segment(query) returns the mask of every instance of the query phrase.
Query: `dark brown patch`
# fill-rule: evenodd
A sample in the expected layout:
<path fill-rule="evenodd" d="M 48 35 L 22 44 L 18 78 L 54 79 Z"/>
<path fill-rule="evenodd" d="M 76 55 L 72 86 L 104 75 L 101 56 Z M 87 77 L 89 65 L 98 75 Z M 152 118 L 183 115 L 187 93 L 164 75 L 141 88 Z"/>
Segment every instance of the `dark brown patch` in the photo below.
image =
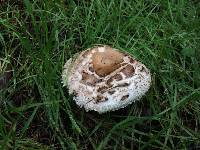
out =
<path fill-rule="evenodd" d="M 130 63 L 134 64 L 136 61 L 135 59 L 129 57 L 130 61 Z"/>
<path fill-rule="evenodd" d="M 127 100 L 126 99 L 130 96 L 128 95 L 124 95 L 123 97 L 122 95 L 121 101 Z"/>
<path fill-rule="evenodd" d="M 111 95 L 115 93 L 115 90 L 111 90 L 107 92 L 110 94 Z"/>
<path fill-rule="evenodd" d="M 96 99 L 96 103 L 101 102 L 107 101 L 109 99 L 106 97 L 104 97 L 100 95 L 98 95 Z"/>
<path fill-rule="evenodd" d="M 119 81 L 123 79 L 121 75 L 119 74 L 117 74 L 112 77 L 110 78 L 116 79 L 114 80 Z"/>
<path fill-rule="evenodd" d="M 106 92 L 109 87 L 105 86 L 101 87 L 100 86 L 97 90 L 97 92 L 103 93 L 102 94 Z"/>
<path fill-rule="evenodd" d="M 101 83 L 103 80 L 104 79 L 98 79 L 97 83 Z"/>
<path fill-rule="evenodd" d="M 113 80 L 112 78 L 109 78 L 106 83 L 110 88 L 112 86 L 111 83 Z"/>
<path fill-rule="evenodd" d="M 122 83 L 124 84 L 120 84 L 114 87 L 126 87 L 130 85 L 127 83 Z"/>
<path fill-rule="evenodd" d="M 143 65 L 140 70 L 142 72 L 144 72 L 148 74 L 148 71 L 147 70 Z"/>
<path fill-rule="evenodd" d="M 88 78 L 89 76 L 89 74 L 84 71 L 82 73 L 82 80 L 84 80 Z"/>
<path fill-rule="evenodd" d="M 117 81 L 119 81 L 123 79 L 121 75 L 119 74 L 115 74 L 115 75 L 109 78 L 106 83 L 109 87 L 111 86 L 111 82 L 115 79 Z"/>
<path fill-rule="evenodd" d="M 91 75 L 83 71 L 82 76 L 82 80 L 80 81 L 84 84 L 91 86 L 95 86 L 97 82 L 98 84 L 99 80 L 100 79 L 98 79 L 93 75 Z"/>
<path fill-rule="evenodd" d="M 89 70 L 90 72 L 94 72 L 93 66 L 92 68 L 90 65 Z"/>
<path fill-rule="evenodd" d="M 103 98 L 103 96 L 98 95 L 96 99 L 97 102 L 100 102 Z"/>
<path fill-rule="evenodd" d="M 121 72 L 127 77 L 125 78 L 132 77 L 134 75 L 135 71 L 135 70 L 132 65 L 127 65 L 126 67 L 121 70 Z"/>

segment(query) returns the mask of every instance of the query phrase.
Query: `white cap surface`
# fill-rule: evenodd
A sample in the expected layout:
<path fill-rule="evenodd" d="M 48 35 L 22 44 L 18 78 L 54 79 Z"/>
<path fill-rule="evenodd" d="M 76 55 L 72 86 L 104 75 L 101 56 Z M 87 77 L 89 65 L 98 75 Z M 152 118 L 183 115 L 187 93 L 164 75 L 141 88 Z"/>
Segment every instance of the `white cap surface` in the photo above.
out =
<path fill-rule="evenodd" d="M 93 110 L 102 113 L 115 110 L 126 107 L 127 105 L 140 99 L 148 90 L 150 86 L 151 80 L 151 75 L 149 70 L 144 65 L 128 54 L 115 49 L 108 46 L 99 46 L 89 49 L 88 49 L 79 54 L 76 58 L 68 60 L 64 67 L 64 70 L 62 76 L 64 86 L 68 86 L 70 94 L 74 93 L 74 99 L 77 105 L 86 109 L 86 111 Z"/>

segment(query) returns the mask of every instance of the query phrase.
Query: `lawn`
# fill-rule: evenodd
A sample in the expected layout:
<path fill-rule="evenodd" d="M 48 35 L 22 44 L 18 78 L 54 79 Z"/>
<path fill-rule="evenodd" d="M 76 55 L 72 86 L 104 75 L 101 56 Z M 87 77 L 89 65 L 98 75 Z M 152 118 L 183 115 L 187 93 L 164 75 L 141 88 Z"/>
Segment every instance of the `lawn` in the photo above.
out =
<path fill-rule="evenodd" d="M 4 67 L 0 73 L 0 79 L 7 80 L 4 82 L 0 81 L 0 149 L 29 150 L 42 149 L 73 149 L 84 150 L 96 149 L 100 150 L 107 149 L 125 150 L 168 149 L 182 149 L 191 150 L 200 149 L 200 0 L 54 0 L 0 0 L 0 60 Z M 68 94 L 67 88 L 62 86 L 61 79 L 62 72 L 65 61 L 77 53 L 96 44 L 106 44 L 130 53 L 150 69 L 152 76 L 151 88 L 142 99 L 118 111 L 99 114 L 93 111 L 87 112 L 77 106 L 73 100 L 73 96 Z M 9 69 L 13 72 L 8 73 Z"/>

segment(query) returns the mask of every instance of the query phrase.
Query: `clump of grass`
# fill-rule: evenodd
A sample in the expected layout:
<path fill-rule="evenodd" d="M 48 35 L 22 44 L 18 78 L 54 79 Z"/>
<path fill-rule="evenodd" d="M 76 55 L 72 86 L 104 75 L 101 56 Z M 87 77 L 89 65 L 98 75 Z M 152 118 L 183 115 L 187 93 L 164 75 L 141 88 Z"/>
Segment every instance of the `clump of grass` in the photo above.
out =
<path fill-rule="evenodd" d="M 1 105 L 0 114 L 0 142 L 4 149 L 13 148 L 13 149 L 22 148 L 24 144 L 36 149 L 52 148 L 63 149 L 156 149 L 194 149 L 199 147 L 200 140 L 200 87 L 199 65 L 200 59 L 200 2 L 193 0 L 164 1 L 158 0 L 148 1 L 144 0 L 138 1 L 100 1 L 96 0 L 82 1 L 43 1 L 35 0 L 13 1 L 2 1 L 0 14 L 1 18 L 0 23 L 1 58 L 6 58 L 8 55 L 14 71 L 12 79 L 6 88 L 0 90 Z M 108 44 L 120 49 L 127 51 L 148 66 L 152 73 L 153 82 L 151 88 L 142 101 L 136 103 L 126 108 L 115 112 L 99 115 L 94 112 L 87 112 L 78 108 L 72 100 L 72 96 L 68 95 L 67 89 L 63 88 L 61 82 L 61 76 L 62 68 L 66 60 L 76 53 L 93 45 L 94 44 Z"/>

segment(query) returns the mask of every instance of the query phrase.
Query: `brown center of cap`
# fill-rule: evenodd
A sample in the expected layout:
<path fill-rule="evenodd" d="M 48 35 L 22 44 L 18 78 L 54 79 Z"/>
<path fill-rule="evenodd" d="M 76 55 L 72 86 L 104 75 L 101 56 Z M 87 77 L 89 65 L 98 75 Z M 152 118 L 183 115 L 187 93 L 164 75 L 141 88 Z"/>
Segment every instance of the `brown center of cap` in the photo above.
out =
<path fill-rule="evenodd" d="M 106 76 L 120 67 L 122 62 L 123 62 L 123 57 L 125 56 L 121 53 L 117 51 L 116 51 L 109 47 L 105 47 L 105 50 L 103 52 L 99 52 L 99 51 L 94 53 L 92 57 L 92 62 L 94 70 L 98 76 L 104 77 Z"/>

